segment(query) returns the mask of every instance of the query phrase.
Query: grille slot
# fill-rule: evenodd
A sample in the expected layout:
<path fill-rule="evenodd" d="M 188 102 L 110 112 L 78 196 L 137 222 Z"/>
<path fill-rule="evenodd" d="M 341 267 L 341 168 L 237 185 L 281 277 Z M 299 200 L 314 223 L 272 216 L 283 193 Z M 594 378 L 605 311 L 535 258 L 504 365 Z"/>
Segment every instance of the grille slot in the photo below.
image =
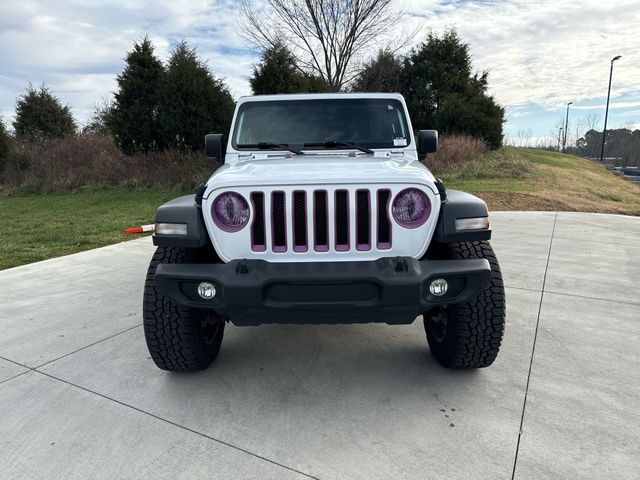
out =
<path fill-rule="evenodd" d="M 382 250 L 391 248 L 391 226 L 388 213 L 388 209 L 391 193 L 387 188 L 383 190 L 378 190 L 377 195 L 377 248 Z"/>
<path fill-rule="evenodd" d="M 265 222 L 264 211 L 264 194 L 261 192 L 253 192 L 251 195 L 251 200 L 254 211 L 254 219 L 251 228 L 252 250 L 261 252 L 266 250 Z"/>
<path fill-rule="evenodd" d="M 286 237 L 286 226 L 285 193 L 281 191 L 272 192 L 272 235 L 273 251 L 279 253 L 286 252 L 287 248 Z"/>
<path fill-rule="evenodd" d="M 302 191 L 295 191 L 293 194 L 293 250 L 296 252 L 305 252 L 308 250 L 307 243 L 307 231 L 306 196 L 306 192 Z"/>
<path fill-rule="evenodd" d="M 356 214 L 357 218 L 356 229 L 356 249 L 359 251 L 367 251 L 371 249 L 370 231 L 371 227 L 370 206 L 369 190 L 357 190 L 356 195 Z"/>
<path fill-rule="evenodd" d="M 327 191 L 314 191 L 314 241 L 315 251 L 324 252 L 328 251 L 329 247 L 328 236 L 328 214 Z"/>
<path fill-rule="evenodd" d="M 345 251 L 349 250 L 349 209 L 348 190 L 336 190 L 335 195 L 335 247 L 336 251 Z"/>

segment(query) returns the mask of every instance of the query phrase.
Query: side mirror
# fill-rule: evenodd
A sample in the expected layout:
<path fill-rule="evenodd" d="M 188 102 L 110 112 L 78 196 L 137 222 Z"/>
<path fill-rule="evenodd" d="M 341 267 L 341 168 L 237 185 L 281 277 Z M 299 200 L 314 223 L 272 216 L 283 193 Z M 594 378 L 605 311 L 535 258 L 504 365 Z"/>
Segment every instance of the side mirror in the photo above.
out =
<path fill-rule="evenodd" d="M 437 151 L 438 141 L 438 134 L 437 130 L 419 130 L 417 137 L 417 150 L 420 160 L 424 159 L 428 153 L 434 153 Z"/>
<path fill-rule="evenodd" d="M 207 157 L 212 158 L 224 163 L 225 145 L 222 134 L 206 134 L 205 137 L 205 151 Z"/>

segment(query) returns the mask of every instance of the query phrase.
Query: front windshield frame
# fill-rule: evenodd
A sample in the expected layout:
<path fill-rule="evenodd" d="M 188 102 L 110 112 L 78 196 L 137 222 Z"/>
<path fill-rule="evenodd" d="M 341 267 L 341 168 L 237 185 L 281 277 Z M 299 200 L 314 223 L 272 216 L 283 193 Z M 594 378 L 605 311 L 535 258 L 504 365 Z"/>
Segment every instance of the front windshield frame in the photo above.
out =
<path fill-rule="evenodd" d="M 231 147 L 238 152 L 261 150 L 255 146 L 261 142 L 271 142 L 308 151 L 326 151 L 355 150 L 351 147 L 318 145 L 309 146 L 303 144 L 312 143 L 335 142 L 339 143 L 347 141 L 361 147 L 374 150 L 392 150 L 403 149 L 411 145 L 412 139 L 409 123 L 404 105 L 399 99 L 386 97 L 374 98 L 369 97 L 361 98 L 330 98 L 264 100 L 246 101 L 238 107 L 231 138 Z M 285 136 L 272 139 L 251 137 L 251 141 L 246 141 L 247 136 L 241 137 L 242 130 L 247 119 L 245 113 L 252 109 L 275 107 L 291 107 L 289 106 L 304 107 L 308 109 L 319 108 L 346 107 L 353 106 L 358 108 L 383 109 L 394 116 L 392 124 L 382 123 L 382 127 L 392 129 L 386 132 L 390 137 L 370 138 L 366 140 L 359 138 L 307 138 L 308 142 L 296 141 L 290 142 L 289 130 Z M 371 123 L 368 127 L 372 130 L 381 126 Z M 285 151 L 284 149 L 272 148 L 272 151 Z M 281 112 L 275 118 L 284 118 Z M 344 125 L 351 125 L 355 122 L 345 123 Z M 358 113 L 354 110 L 354 116 Z M 245 147 L 240 145 L 251 145 Z"/>

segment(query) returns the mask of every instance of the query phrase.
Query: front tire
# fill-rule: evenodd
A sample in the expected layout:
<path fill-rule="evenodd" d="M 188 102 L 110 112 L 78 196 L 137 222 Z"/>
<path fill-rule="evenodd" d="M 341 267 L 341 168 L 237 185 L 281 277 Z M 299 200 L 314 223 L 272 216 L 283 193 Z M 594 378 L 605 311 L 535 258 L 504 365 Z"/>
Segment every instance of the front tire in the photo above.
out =
<path fill-rule="evenodd" d="M 186 372 L 206 369 L 215 359 L 219 352 L 224 332 L 225 321 L 213 311 L 187 308 L 175 304 L 157 290 L 155 282 L 155 272 L 158 265 L 162 263 L 200 263 L 207 260 L 206 251 L 175 247 L 159 247 L 152 258 L 146 278 L 143 302 L 143 323 L 147 347 L 155 364 L 162 370 Z"/>
<path fill-rule="evenodd" d="M 436 307 L 423 315 L 427 340 L 432 354 L 444 367 L 459 369 L 472 369 L 486 367 L 492 364 L 496 358 L 502 341 L 505 323 L 505 292 L 499 264 L 490 244 L 484 240 L 474 242 L 451 244 L 440 244 L 428 255 L 434 259 L 487 259 L 491 267 L 490 284 L 475 298 L 468 302 L 461 304 Z"/>

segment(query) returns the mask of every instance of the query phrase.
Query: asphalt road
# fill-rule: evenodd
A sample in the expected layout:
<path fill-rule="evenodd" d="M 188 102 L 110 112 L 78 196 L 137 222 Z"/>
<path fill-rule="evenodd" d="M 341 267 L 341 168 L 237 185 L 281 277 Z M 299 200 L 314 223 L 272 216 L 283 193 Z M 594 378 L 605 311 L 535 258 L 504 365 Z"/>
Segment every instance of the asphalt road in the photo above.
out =
<path fill-rule="evenodd" d="M 507 287 L 508 321 L 502 351 L 493 367 L 473 372 L 444 370 L 430 357 L 421 321 L 408 326 L 268 326 L 237 328 L 229 324 L 218 361 L 208 370 L 197 374 L 173 374 L 157 370 L 146 351 L 141 324 L 142 283 L 153 248 L 148 238 L 24 266 L 0 272 L 0 478 L 84 479 L 88 478 L 423 479 L 637 479 L 640 471 L 640 256 L 640 217 L 545 212 L 493 214 L 494 246 L 502 266 Z"/>

